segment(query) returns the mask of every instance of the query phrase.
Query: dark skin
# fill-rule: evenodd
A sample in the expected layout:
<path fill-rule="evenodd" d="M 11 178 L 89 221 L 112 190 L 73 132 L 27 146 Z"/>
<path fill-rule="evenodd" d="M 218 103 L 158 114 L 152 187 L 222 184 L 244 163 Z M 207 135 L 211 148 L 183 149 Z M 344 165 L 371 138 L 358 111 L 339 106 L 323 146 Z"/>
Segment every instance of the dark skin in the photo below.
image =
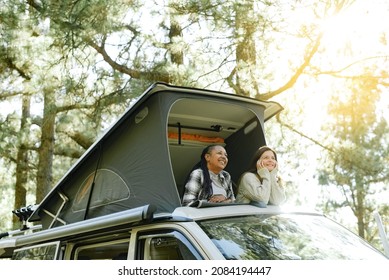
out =
<path fill-rule="evenodd" d="M 205 155 L 205 158 L 207 162 L 207 166 L 208 170 L 212 171 L 213 173 L 218 174 L 225 168 L 228 162 L 228 157 L 224 147 L 220 146 L 215 146 L 209 153 Z M 230 202 L 231 202 L 231 199 L 227 199 L 224 195 L 213 195 L 208 201 L 213 203 Z"/>

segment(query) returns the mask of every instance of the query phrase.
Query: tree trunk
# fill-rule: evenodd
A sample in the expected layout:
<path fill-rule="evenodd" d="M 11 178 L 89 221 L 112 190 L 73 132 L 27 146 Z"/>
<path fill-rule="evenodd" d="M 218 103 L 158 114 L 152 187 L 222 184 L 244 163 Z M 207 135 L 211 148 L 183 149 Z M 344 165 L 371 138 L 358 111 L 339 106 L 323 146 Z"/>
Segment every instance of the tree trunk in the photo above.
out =
<path fill-rule="evenodd" d="M 30 96 L 23 96 L 22 103 L 22 112 L 20 128 L 20 144 L 18 148 L 17 158 L 16 165 L 16 178 L 15 191 L 14 210 L 27 205 L 26 204 L 27 183 L 28 179 L 28 151 L 26 143 L 28 135 L 29 128 L 29 124 L 28 119 L 30 116 Z M 15 215 L 13 218 L 13 228 L 20 227 L 18 218 Z"/>
<path fill-rule="evenodd" d="M 254 71 L 256 64 L 256 46 L 254 36 L 256 30 L 256 26 L 253 11 L 253 2 L 251 1 L 244 0 L 236 7 L 235 24 L 235 30 L 237 42 L 236 53 L 236 76 L 235 87 L 236 93 L 247 96 L 258 93 Z"/>
<path fill-rule="evenodd" d="M 176 43 L 174 39 L 176 37 L 182 37 L 182 29 L 179 23 L 175 18 L 175 16 L 171 14 L 170 17 L 170 29 L 169 33 L 170 45 L 176 44 Z M 178 47 L 173 46 L 170 50 L 171 60 L 171 62 L 178 65 L 182 65 L 184 61 L 184 57 L 182 49 Z"/>
<path fill-rule="evenodd" d="M 364 214 L 366 211 L 364 203 L 364 201 L 366 198 L 366 196 L 363 190 L 363 186 L 357 186 L 357 190 L 356 194 L 357 198 L 356 212 L 357 214 L 358 234 L 361 237 L 365 239 L 365 221 Z"/>
<path fill-rule="evenodd" d="M 56 114 L 55 95 L 53 89 L 45 89 L 44 96 L 44 108 L 42 124 L 41 131 L 41 144 L 39 150 L 39 161 L 37 175 L 37 181 L 36 200 L 38 204 L 51 189 L 52 185 L 52 169 L 54 149 L 54 142 L 55 122 Z"/>

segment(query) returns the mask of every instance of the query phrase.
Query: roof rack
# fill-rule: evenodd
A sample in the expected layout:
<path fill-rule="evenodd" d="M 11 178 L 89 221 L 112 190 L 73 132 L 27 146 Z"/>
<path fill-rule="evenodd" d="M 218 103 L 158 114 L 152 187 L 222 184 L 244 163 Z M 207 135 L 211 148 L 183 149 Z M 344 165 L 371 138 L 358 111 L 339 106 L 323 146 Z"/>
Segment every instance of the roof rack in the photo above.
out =
<path fill-rule="evenodd" d="M 21 229 L 14 230 L 2 233 L 0 233 L 0 239 L 4 237 L 11 237 L 16 236 L 21 234 L 25 234 L 27 233 L 36 231 L 42 229 L 42 225 L 38 224 L 40 225 L 36 225 L 28 227 Z"/>
<path fill-rule="evenodd" d="M 17 246 L 22 246 L 33 243 L 47 241 L 54 239 L 58 240 L 65 237 L 75 236 L 81 234 L 100 230 L 121 225 L 138 223 L 151 221 L 153 219 L 156 208 L 154 205 L 145 205 L 143 206 L 126 210 L 111 214 L 77 222 L 61 226 L 43 230 L 35 233 L 18 237 L 14 244 Z"/>
<path fill-rule="evenodd" d="M 28 231 L 32 231 L 41 229 L 41 225 L 37 225 L 29 227 L 27 224 L 28 219 L 38 206 L 39 205 L 30 205 L 28 206 L 22 207 L 18 209 L 13 210 L 12 213 L 16 215 L 19 219 L 20 222 L 22 222 L 22 227 L 19 229 L 6 232 L 2 233 L 0 233 L 0 239 L 4 237 L 11 236 L 13 236 L 26 233 Z"/>

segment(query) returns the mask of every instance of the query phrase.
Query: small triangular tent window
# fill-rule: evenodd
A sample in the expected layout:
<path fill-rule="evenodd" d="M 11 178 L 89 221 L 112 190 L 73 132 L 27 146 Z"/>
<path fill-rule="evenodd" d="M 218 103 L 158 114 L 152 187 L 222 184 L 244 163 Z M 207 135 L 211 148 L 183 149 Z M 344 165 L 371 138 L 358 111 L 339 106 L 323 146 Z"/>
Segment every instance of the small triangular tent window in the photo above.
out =
<path fill-rule="evenodd" d="M 75 212 L 85 211 L 89 200 L 89 209 L 90 209 L 116 203 L 129 198 L 130 196 L 130 188 L 120 176 L 115 172 L 111 170 L 107 169 L 99 169 L 97 173 L 93 172 L 83 181 L 78 190 L 72 205 L 72 211 Z M 93 190 L 90 198 L 90 195 L 93 184 Z"/>

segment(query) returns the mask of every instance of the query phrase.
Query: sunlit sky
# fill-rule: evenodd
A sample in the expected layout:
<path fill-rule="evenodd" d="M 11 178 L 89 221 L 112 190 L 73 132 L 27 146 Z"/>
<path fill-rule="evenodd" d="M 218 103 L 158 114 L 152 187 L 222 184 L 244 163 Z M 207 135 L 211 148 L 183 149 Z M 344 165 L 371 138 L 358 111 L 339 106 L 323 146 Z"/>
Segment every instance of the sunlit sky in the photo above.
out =
<path fill-rule="evenodd" d="M 360 62 L 348 68 L 342 74 L 346 75 L 361 74 L 360 70 L 363 65 L 370 65 L 374 64 L 380 69 L 387 72 L 389 68 L 389 46 L 381 43 L 389 37 L 389 5 L 387 1 L 374 1 L 358 1 L 345 11 L 333 17 L 329 17 L 321 21 L 322 29 L 325 33 L 321 45 L 326 51 L 326 60 L 320 61 L 324 70 L 340 70 L 356 61 L 362 61 L 366 58 L 371 58 L 364 63 Z M 297 95 L 304 96 L 301 100 L 303 103 L 305 120 L 302 130 L 305 134 L 320 141 L 321 125 L 326 122 L 327 110 L 327 103 L 333 91 L 335 84 L 331 77 L 322 75 L 318 79 L 315 85 L 298 82 L 292 91 Z M 300 176 L 293 176 L 293 181 L 298 180 L 299 190 L 307 199 L 307 208 L 313 208 L 319 200 L 319 188 L 317 179 L 313 177 L 316 171 L 317 163 L 313 162 L 306 168 L 306 172 Z M 378 110 L 385 113 L 389 108 L 389 88 L 384 88 L 382 98 L 382 102 L 378 104 Z M 276 99 L 285 106 L 289 106 L 287 92 L 280 97 Z M 314 147 L 306 152 L 314 158 L 320 153 L 320 148 Z M 345 210 L 344 218 L 355 223 L 355 217 L 349 210 Z M 332 195 L 337 196 L 336 189 L 332 188 Z M 385 115 L 389 122 L 389 115 Z M 305 17 L 298 19 L 304 21 Z M 385 199 L 389 199 L 389 193 Z"/>
<path fill-rule="evenodd" d="M 389 47 L 380 43 L 387 38 L 389 39 L 389 6 L 388 2 L 375 0 L 371 1 L 364 1 L 362 0 L 355 3 L 345 11 L 333 17 L 326 18 L 321 21 L 322 28 L 325 33 L 321 45 L 326 51 L 326 61 L 320 61 L 324 70 L 339 70 L 357 61 L 361 61 L 367 58 L 372 58 L 365 61 L 366 64 L 374 64 L 382 71 L 389 69 Z M 293 90 L 305 96 L 306 102 L 305 113 L 309 116 L 303 127 L 308 131 L 312 131 L 314 135 L 320 128 L 317 123 L 325 122 L 327 101 L 332 93 L 334 85 L 331 82 L 331 78 L 323 75 L 318 80 L 315 86 L 311 85 L 307 86 L 303 83 L 298 83 Z M 362 74 L 360 70 L 364 64 L 362 62 L 354 64 L 341 74 L 345 75 Z M 389 90 L 385 89 L 382 98 L 382 102 L 377 105 L 380 110 L 387 110 L 389 107 Z M 341 52 L 346 47 L 350 51 Z"/>

